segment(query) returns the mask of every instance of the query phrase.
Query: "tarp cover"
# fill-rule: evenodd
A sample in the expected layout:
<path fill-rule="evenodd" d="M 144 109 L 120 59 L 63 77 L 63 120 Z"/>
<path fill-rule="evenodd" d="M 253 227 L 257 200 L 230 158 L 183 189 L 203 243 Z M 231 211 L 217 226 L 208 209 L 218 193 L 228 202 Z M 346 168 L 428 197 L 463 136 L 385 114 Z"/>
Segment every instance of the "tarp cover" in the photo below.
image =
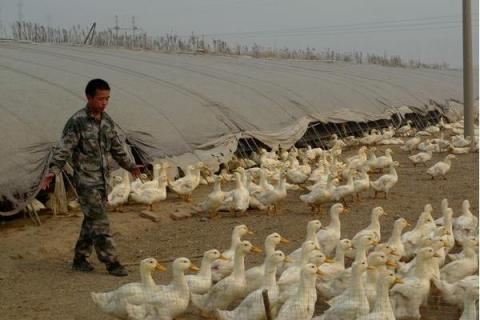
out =
<path fill-rule="evenodd" d="M 23 199 L 34 194 L 45 168 L 51 148 L 58 140 L 66 120 L 85 104 L 83 91 L 88 80 L 99 77 L 108 81 L 112 88 L 110 104 L 107 110 L 129 141 L 133 144 L 149 159 L 178 156 L 176 160 L 181 166 L 198 159 L 207 160 L 212 154 L 223 160 L 234 152 L 240 137 L 254 137 L 270 146 L 291 146 L 303 135 L 311 121 L 335 122 L 354 121 L 366 121 L 390 117 L 394 113 L 405 113 L 411 106 L 422 110 L 433 101 L 443 105 L 450 99 L 462 101 L 462 71 L 395 68 L 370 65 L 283 60 L 266 60 L 237 57 L 177 54 L 68 46 L 42 45 L 5 41 L 0 43 L 0 126 L 2 134 L 0 141 L 0 194 L 21 206 Z"/>

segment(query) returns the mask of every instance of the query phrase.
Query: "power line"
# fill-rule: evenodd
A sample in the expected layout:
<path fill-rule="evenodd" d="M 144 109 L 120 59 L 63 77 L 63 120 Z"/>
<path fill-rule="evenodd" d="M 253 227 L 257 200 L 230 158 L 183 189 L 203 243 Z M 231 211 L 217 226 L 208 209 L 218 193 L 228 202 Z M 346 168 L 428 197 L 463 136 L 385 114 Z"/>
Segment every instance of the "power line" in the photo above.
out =
<path fill-rule="evenodd" d="M 235 36 L 239 37 L 251 37 L 255 38 L 260 37 L 267 37 L 304 36 L 313 36 L 311 35 L 319 36 L 342 35 L 362 33 L 389 32 L 413 31 L 426 30 L 451 29 L 457 29 L 461 27 L 460 22 L 456 22 L 453 26 L 452 23 L 436 24 L 424 24 L 400 26 L 394 26 L 390 27 L 386 26 L 382 28 L 363 28 L 331 30 L 321 31 L 299 32 L 262 34 L 249 34 L 247 35 L 239 34 Z"/>
<path fill-rule="evenodd" d="M 307 33 L 332 32 L 365 29 L 365 28 L 372 29 L 382 28 L 405 27 L 441 24 L 460 24 L 462 20 L 458 20 L 459 17 L 455 15 L 449 15 L 447 16 L 442 16 L 422 18 L 395 20 L 386 21 L 366 22 L 347 24 L 326 25 L 322 26 L 287 29 L 256 31 L 220 33 L 204 34 L 206 36 L 216 37 L 225 36 L 245 36 L 276 35 L 303 35 Z M 454 20 L 442 20 L 446 18 L 457 18 Z"/>

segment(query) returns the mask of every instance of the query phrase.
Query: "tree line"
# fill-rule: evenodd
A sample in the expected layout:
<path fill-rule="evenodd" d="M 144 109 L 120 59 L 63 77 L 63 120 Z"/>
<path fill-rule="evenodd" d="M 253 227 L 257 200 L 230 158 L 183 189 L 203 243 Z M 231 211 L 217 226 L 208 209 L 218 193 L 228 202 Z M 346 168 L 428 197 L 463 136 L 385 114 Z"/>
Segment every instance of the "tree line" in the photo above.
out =
<path fill-rule="evenodd" d="M 352 52 L 341 52 L 329 49 L 319 51 L 314 48 L 296 49 L 286 48 L 274 49 L 257 44 L 249 45 L 231 44 L 224 40 L 214 38 L 206 40 L 204 36 L 197 35 L 193 33 L 187 37 L 183 37 L 173 34 L 167 34 L 160 36 L 152 36 L 144 32 L 117 32 L 113 29 L 94 31 L 87 40 L 87 44 L 96 47 L 102 47 L 151 50 L 169 53 L 197 53 L 248 56 L 256 58 L 311 60 L 331 62 L 341 61 L 360 64 L 364 63 L 396 67 L 443 69 L 449 68 L 446 63 L 438 64 L 429 64 L 416 60 L 405 61 L 398 55 L 392 56 L 373 54 L 356 51 Z M 38 43 L 46 43 L 80 45 L 84 43 L 91 28 L 78 25 L 67 28 L 46 26 L 36 23 L 23 21 L 12 24 L 12 33 L 13 39 L 23 41 L 30 41 Z"/>

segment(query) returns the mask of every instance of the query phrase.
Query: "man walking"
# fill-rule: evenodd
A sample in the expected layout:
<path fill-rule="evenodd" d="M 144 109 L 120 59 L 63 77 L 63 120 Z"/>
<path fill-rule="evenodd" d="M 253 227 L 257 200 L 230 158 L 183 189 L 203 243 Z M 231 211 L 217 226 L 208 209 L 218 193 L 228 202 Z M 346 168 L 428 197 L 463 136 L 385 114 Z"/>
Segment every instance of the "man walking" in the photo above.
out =
<path fill-rule="evenodd" d="M 112 119 L 105 111 L 110 97 L 110 87 L 106 81 L 99 79 L 93 79 L 87 85 L 85 91 L 87 102 L 86 107 L 75 113 L 66 123 L 60 142 L 54 150 L 48 173 L 42 181 L 42 188 L 46 189 L 54 177 L 64 166 L 67 160 L 71 160 L 74 170 L 73 180 L 84 216 L 79 237 L 75 247 L 75 254 L 72 269 L 84 272 L 90 272 L 95 269 L 87 260 L 94 246 L 98 259 L 105 264 L 109 274 L 116 276 L 128 276 L 126 268 L 119 263 L 113 239 L 110 233 L 110 228 L 105 206 L 107 201 L 108 153 L 110 153 L 120 166 L 129 171 L 136 177 L 140 174 L 139 168 L 124 149 L 124 145 L 119 138 Z"/>

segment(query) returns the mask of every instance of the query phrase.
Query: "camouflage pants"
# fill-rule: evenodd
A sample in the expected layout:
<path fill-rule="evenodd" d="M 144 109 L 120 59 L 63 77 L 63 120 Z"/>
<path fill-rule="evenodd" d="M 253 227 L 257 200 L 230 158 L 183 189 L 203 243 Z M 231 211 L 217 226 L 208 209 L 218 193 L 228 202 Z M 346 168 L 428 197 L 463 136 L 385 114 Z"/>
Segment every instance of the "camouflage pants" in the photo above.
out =
<path fill-rule="evenodd" d="M 78 240 L 75 247 L 75 257 L 90 257 L 94 246 L 99 260 L 104 263 L 112 263 L 117 261 L 117 257 L 116 253 L 115 244 L 110 233 L 110 227 L 105 207 L 106 201 L 106 191 L 102 188 L 97 188 L 77 186 L 77 191 L 81 208 L 84 214 L 84 218 Z"/>

